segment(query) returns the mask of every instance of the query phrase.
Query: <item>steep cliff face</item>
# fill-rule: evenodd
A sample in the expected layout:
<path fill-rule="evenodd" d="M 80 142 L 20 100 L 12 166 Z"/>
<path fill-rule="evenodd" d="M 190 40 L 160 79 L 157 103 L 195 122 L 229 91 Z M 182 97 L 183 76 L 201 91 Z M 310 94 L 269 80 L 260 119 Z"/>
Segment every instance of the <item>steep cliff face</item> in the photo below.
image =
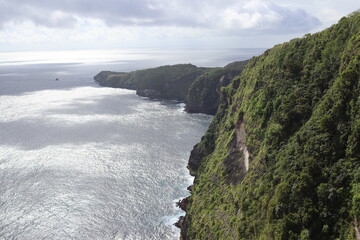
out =
<path fill-rule="evenodd" d="M 191 113 L 194 112 L 199 112 L 209 114 L 215 114 L 219 104 L 220 98 L 220 88 L 229 84 L 234 77 L 238 76 L 246 65 L 247 61 L 240 61 L 229 64 L 223 68 L 217 68 L 213 69 L 206 73 L 200 76 L 194 81 L 190 87 L 187 98 L 186 103 L 186 111 Z"/>
<path fill-rule="evenodd" d="M 252 58 L 240 75 L 234 79 L 228 87 L 222 89 L 219 108 L 206 134 L 192 152 L 189 163 L 189 168 L 195 179 L 191 197 L 187 199 L 184 208 L 188 213 L 180 222 L 182 238 L 188 239 L 357 239 L 359 234 L 360 201 L 360 13 L 355 13 L 350 16 L 342 18 L 339 23 L 321 32 L 275 46 L 260 56 Z"/>
<path fill-rule="evenodd" d="M 238 61 L 227 65 L 223 68 L 200 68 L 190 64 L 182 64 L 135 71 L 127 73 L 120 72 L 102 71 L 93 78 L 102 86 L 131 89 L 136 90 L 137 95 L 148 97 L 152 99 L 172 99 L 186 102 L 186 111 L 192 113 L 198 113 L 215 114 L 219 104 L 220 98 L 220 88 L 228 85 L 234 77 L 238 76 L 248 61 Z"/>
<path fill-rule="evenodd" d="M 185 101 L 190 86 L 196 78 L 210 70 L 209 68 L 200 68 L 190 64 L 179 64 L 177 65 L 167 66 L 135 71 L 127 73 L 122 73 L 105 71 L 101 72 L 94 77 L 94 80 L 98 82 L 102 86 L 124 88 L 137 90 L 137 95 L 148 97 L 154 99 L 170 99 L 182 101 Z"/>

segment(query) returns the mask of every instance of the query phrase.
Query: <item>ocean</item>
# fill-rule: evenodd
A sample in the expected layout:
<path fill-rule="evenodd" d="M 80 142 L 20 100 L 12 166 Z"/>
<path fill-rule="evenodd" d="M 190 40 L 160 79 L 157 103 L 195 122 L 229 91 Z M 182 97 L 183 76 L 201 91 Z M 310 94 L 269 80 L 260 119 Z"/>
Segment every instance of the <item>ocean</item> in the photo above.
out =
<path fill-rule="evenodd" d="M 91 78 L 101 70 L 126 71 L 179 63 L 191 63 L 201 66 L 223 66 L 235 60 L 243 60 L 262 53 L 264 49 L 208 50 L 181 49 L 169 50 L 146 49 L 140 50 L 104 50 L 49 52 L 0 52 L 0 239 L 179 239 L 179 230 L 173 225 L 184 212 L 175 206 L 178 200 L 189 195 L 187 188 L 193 181 L 186 168 L 191 148 L 201 139 L 213 117 L 202 114 L 189 114 L 184 112 L 184 103 L 169 101 L 154 101 L 137 96 L 133 90 L 99 87 Z"/>

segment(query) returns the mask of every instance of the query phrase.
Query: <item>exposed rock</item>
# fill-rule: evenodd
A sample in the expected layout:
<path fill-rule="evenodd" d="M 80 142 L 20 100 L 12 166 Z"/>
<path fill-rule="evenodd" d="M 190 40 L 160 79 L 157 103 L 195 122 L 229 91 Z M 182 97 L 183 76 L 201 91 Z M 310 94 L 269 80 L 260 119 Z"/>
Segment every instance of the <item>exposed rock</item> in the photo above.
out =
<path fill-rule="evenodd" d="M 245 144 L 246 134 L 243 121 L 242 120 L 235 129 L 233 140 L 230 142 L 228 156 L 224 160 L 224 165 L 226 173 L 226 178 L 228 182 L 235 185 L 240 183 L 243 179 L 248 171 L 249 167 L 249 153 Z"/>
<path fill-rule="evenodd" d="M 235 128 L 236 140 L 236 148 L 239 149 L 240 152 L 242 152 L 244 163 L 245 168 L 246 172 L 249 170 L 249 152 L 246 145 L 245 144 L 246 138 L 245 125 L 244 121 L 240 121 L 242 122 Z"/>
<path fill-rule="evenodd" d="M 187 211 L 187 206 L 189 202 L 189 197 L 185 197 L 187 198 L 184 198 L 178 201 L 176 205 L 184 211 Z"/>
<path fill-rule="evenodd" d="M 191 152 L 190 157 L 188 163 L 188 167 L 190 171 L 190 174 L 194 175 L 194 171 L 195 173 L 198 169 L 200 165 L 201 160 L 202 160 L 207 154 L 201 149 L 199 144 L 196 144 Z"/>
<path fill-rule="evenodd" d="M 179 228 L 180 228 L 180 240 L 188 240 L 186 233 L 186 216 L 180 216 L 179 220 L 174 225 Z"/>

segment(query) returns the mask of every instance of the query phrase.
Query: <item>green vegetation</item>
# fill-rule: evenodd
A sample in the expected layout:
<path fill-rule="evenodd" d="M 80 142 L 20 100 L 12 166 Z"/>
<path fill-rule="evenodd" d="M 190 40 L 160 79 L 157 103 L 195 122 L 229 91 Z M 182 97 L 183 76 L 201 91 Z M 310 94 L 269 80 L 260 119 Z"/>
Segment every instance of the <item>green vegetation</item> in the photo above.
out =
<path fill-rule="evenodd" d="M 168 66 L 164 66 L 148 69 L 135 71 L 127 73 L 123 73 L 104 71 L 95 76 L 94 79 L 102 86 L 125 88 L 137 90 L 137 94 L 139 95 L 157 99 L 171 99 L 185 101 L 189 88 L 196 78 L 201 75 L 210 70 L 209 68 L 200 68 L 190 64 L 177 64 L 179 65 Z"/>
<path fill-rule="evenodd" d="M 240 61 L 229 64 L 223 68 L 200 68 L 190 64 L 181 64 L 170 66 L 163 66 L 155 68 L 135 71 L 127 73 L 119 72 L 102 71 L 93 78 L 102 86 L 131 89 L 136 90 L 138 95 L 148 97 L 154 99 L 172 99 L 186 102 L 186 111 L 193 113 L 198 112 L 210 114 L 215 114 L 219 104 L 220 94 L 220 88 L 228 85 L 233 78 L 240 74 L 248 61 Z"/>
<path fill-rule="evenodd" d="M 229 64 L 223 68 L 215 68 L 200 76 L 196 79 L 190 87 L 187 98 L 186 105 L 186 110 L 189 112 L 199 112 L 211 114 L 215 114 L 219 104 L 220 98 L 220 88 L 229 84 L 232 79 L 240 74 L 242 70 L 245 66 L 248 61 L 240 61 Z"/>
<path fill-rule="evenodd" d="M 234 79 L 228 87 L 222 89 L 219 109 L 202 141 L 194 148 L 189 164 L 190 171 L 196 176 L 191 196 L 187 201 L 187 214 L 182 227 L 182 237 L 190 239 L 322 239 L 355 239 L 355 226 L 360 218 L 360 23 L 360 13 L 356 12 L 347 17 L 342 18 L 339 23 L 321 32 L 278 45 L 267 51 L 261 56 L 252 58 L 240 75 Z M 244 161 L 243 151 L 236 149 L 235 140 L 240 140 L 236 130 L 245 123 L 246 137 L 245 143 L 250 153 L 250 161 L 248 173 L 235 181 L 229 178 L 229 164 L 240 172 L 245 164 L 235 164 Z"/>

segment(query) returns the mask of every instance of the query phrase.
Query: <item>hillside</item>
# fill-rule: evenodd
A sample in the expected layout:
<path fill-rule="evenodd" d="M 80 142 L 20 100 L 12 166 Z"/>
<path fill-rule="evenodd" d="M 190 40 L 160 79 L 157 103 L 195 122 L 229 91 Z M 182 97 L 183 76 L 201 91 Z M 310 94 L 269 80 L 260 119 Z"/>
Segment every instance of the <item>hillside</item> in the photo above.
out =
<path fill-rule="evenodd" d="M 136 90 L 138 95 L 148 97 L 154 99 L 170 99 L 174 100 L 185 101 L 189 88 L 196 78 L 201 75 L 210 70 L 210 68 L 200 68 L 190 64 L 177 64 L 179 65 L 165 66 L 142 70 L 133 71 L 128 73 L 104 71 L 98 74 L 93 78 L 102 86 L 124 88 Z"/>
<path fill-rule="evenodd" d="M 211 114 L 215 114 L 217 110 L 218 106 L 220 102 L 220 91 L 221 87 L 227 86 L 231 81 L 235 77 L 240 74 L 243 69 L 246 65 L 248 61 L 239 61 L 237 62 L 233 62 L 222 68 L 214 68 L 200 76 L 193 82 L 189 89 L 186 102 L 186 111 L 191 113 L 196 112 Z"/>
<path fill-rule="evenodd" d="M 241 74 L 233 80 L 229 86 L 222 89 L 219 108 L 207 132 L 199 144 L 194 147 L 189 162 L 189 168 L 195 179 L 190 198 L 183 200 L 180 205 L 188 214 L 178 222 L 183 239 L 355 239 L 359 239 L 360 217 L 360 21 L 360 12 L 341 19 L 339 23 L 321 32 L 278 45 L 268 50 L 262 55 L 251 59 Z"/>
<path fill-rule="evenodd" d="M 186 102 L 186 111 L 192 113 L 198 113 L 215 114 L 220 102 L 220 90 L 222 86 L 227 86 L 234 77 L 240 74 L 242 70 L 246 65 L 248 61 L 240 61 L 231 63 L 224 67 L 212 68 L 200 68 L 190 64 L 181 64 L 169 66 L 163 66 L 155 68 L 140 70 L 127 73 L 121 72 L 102 71 L 93 78 L 102 86 L 131 89 L 136 90 L 138 95 L 148 97 L 152 99 L 169 99 L 182 101 Z"/>

